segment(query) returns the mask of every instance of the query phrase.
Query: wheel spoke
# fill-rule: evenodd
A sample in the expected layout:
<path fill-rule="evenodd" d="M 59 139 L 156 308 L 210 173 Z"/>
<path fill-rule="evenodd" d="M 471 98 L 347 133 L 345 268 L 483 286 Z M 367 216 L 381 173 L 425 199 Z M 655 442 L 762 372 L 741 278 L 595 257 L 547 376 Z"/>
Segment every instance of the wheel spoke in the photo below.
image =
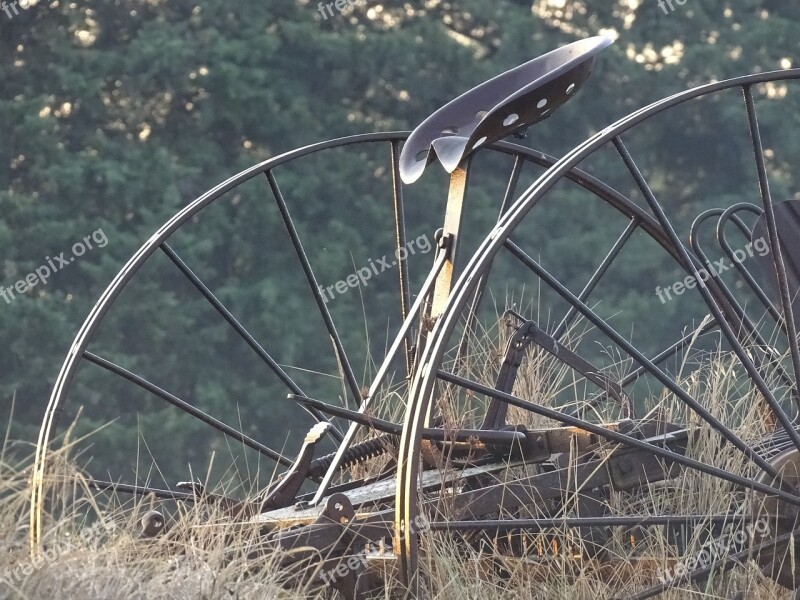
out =
<path fill-rule="evenodd" d="M 615 135 L 613 142 L 625 164 L 654 214 L 676 249 L 684 265 L 695 279 L 697 288 L 719 325 L 720 329 L 758 390 L 770 407 L 776 418 L 786 430 L 795 447 L 800 451 L 800 436 L 793 426 L 792 421 L 780 405 L 767 384 L 742 346 L 701 276 L 695 263 L 690 258 L 687 250 L 683 245 L 662 207 L 656 198 L 620 137 Z M 790 339 L 790 346 L 797 349 L 796 337 L 793 344 Z M 786 317 L 791 318 L 791 309 Z M 796 377 L 798 372 L 797 367 L 795 371 Z"/>
<path fill-rule="evenodd" d="M 745 85 L 743 89 L 748 120 L 764 213 L 767 226 L 768 238 L 780 293 L 782 313 L 787 333 L 793 369 L 795 377 L 795 386 L 800 380 L 800 349 L 797 329 L 792 308 L 792 298 L 787 277 L 783 254 L 778 234 L 773 202 L 769 185 L 760 130 L 751 85 Z"/>
<path fill-rule="evenodd" d="M 597 435 L 606 439 L 645 451 L 686 467 L 735 484 L 747 490 L 754 490 L 781 497 L 793 505 L 800 506 L 800 497 L 790 493 L 704 463 L 658 446 L 583 420 L 550 408 L 545 407 L 448 372 L 439 369 L 436 373 L 438 379 L 486 396 L 504 401 L 509 404 L 536 414 Z"/>
<path fill-rule="evenodd" d="M 699 328 L 698 330 L 686 335 L 651 359 L 649 361 L 658 366 L 673 356 L 689 345 L 694 339 L 716 328 L 717 324 L 713 319 L 709 319 L 707 323 Z M 641 365 L 620 380 L 619 385 L 623 388 L 633 383 L 647 371 L 646 366 Z"/>
<path fill-rule="evenodd" d="M 133 383 L 215 429 L 237 440 L 286 467 L 292 466 L 292 461 L 261 443 L 253 439 L 236 429 L 211 416 L 194 406 L 139 376 L 101 357 L 86 351 L 83 356 L 89 361 Z"/>
<path fill-rule="evenodd" d="M 629 239 L 639 226 L 639 218 L 633 218 L 595 271 L 578 297 L 581 302 L 585 302 L 600 280 L 605 274 L 622 250 Z M 573 305 L 556 328 L 553 337 L 558 341 L 560 341 L 577 314 L 577 310 Z"/>
<path fill-rule="evenodd" d="M 777 475 L 774 469 L 761 457 L 756 454 L 749 446 L 699 403 L 681 388 L 664 372 L 648 359 L 604 320 L 595 313 L 519 247 L 509 239 L 505 245 L 517 259 L 530 269 L 558 294 L 578 310 L 586 318 L 603 333 L 641 365 L 682 401 L 686 404 L 738 449 L 750 460 L 765 472 L 773 476 Z"/>
<path fill-rule="evenodd" d="M 294 394 L 305 395 L 301 389 L 239 321 L 226 307 L 168 244 L 165 242 L 159 247 L 203 296 L 247 344 L 268 366 Z M 324 414 L 317 411 L 309 410 L 309 413 L 318 421 L 329 422 Z M 336 427 L 331 427 L 331 436 L 341 441 L 341 434 Z"/>
<path fill-rule="evenodd" d="M 268 183 L 297 256 L 300 262 L 307 281 L 334 347 L 337 361 L 344 374 L 345 379 L 352 395 L 355 405 L 359 405 L 362 399 L 360 389 L 329 311 L 293 221 L 289 212 L 287 204 L 280 189 L 273 173 L 270 169 L 265 173 Z"/>

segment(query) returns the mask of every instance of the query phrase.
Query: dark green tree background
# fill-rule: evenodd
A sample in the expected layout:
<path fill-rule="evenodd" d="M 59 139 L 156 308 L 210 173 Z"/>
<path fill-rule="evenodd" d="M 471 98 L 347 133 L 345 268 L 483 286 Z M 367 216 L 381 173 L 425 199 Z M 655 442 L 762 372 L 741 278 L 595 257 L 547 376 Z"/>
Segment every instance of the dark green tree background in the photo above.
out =
<path fill-rule="evenodd" d="M 8 305 L 0 299 L 0 421 L 6 421 L 15 398 L 14 436 L 33 441 L 61 361 L 90 307 L 131 254 L 170 216 L 208 188 L 245 167 L 298 146 L 353 133 L 410 129 L 453 96 L 500 72 L 565 43 L 602 32 L 615 38 L 585 92 L 558 115 L 533 131 L 525 143 L 558 156 L 614 120 L 651 101 L 697 84 L 740 74 L 796 66 L 799 48 L 800 6 L 776 0 L 692 0 L 666 15 L 655 2 L 544 0 L 431 2 L 366 1 L 324 20 L 313 3 L 300 0 L 185 1 L 89 0 L 27 3 L 12 20 L 0 11 L 0 285 L 7 286 L 100 227 L 110 241 Z M 274 381 L 251 377 L 262 366 L 206 306 L 190 301 L 188 285 L 164 262 L 154 265 L 126 295 L 99 335 L 104 354 L 243 426 L 252 434 L 284 435 L 306 423 L 279 396 Z M 337 367 L 317 357 L 329 345 L 319 323 L 305 319 L 297 296 L 302 284 L 289 276 L 299 270 L 280 226 L 257 197 L 267 189 L 263 181 L 212 210 L 175 241 L 223 300 L 263 336 L 279 341 L 282 364 L 314 363 L 332 373 Z M 377 248 L 391 248 L 375 223 L 384 217 L 368 186 L 353 193 L 355 169 L 381 168 L 377 156 L 341 155 L 340 162 L 287 173 L 281 184 L 296 197 L 291 210 L 304 232 L 321 240 L 313 258 L 324 281 L 336 281 Z M 739 195 L 745 140 L 729 147 L 711 146 L 705 140 L 731 126 L 734 115 L 723 108 L 701 121 L 689 110 L 680 119 L 656 120 L 634 147 L 657 176 L 659 191 L 670 190 L 669 207 L 690 217 L 706 199 L 726 203 Z M 211 445 L 201 428 L 163 409 L 116 380 L 87 371 L 79 381 L 79 405 L 140 413 L 129 425 L 158 423 L 166 434 L 153 444 L 166 456 L 177 443 L 188 456 L 205 456 Z M 619 232 L 599 220 L 579 237 L 588 257 L 597 256 Z M 337 308 L 347 343 L 362 346 L 360 305 Z M 433 231 L 440 203 L 409 203 L 410 221 L 422 223 L 416 233 Z M 800 142 L 788 134 L 800 117 L 796 111 L 765 121 L 795 149 Z M 640 303 L 639 293 L 620 275 L 617 310 Z M 112 463 L 130 451 L 119 432 L 102 446 Z M 385 312 L 393 292 L 388 288 L 372 299 L 370 311 Z M 653 345 L 670 339 L 665 328 L 654 325 L 648 334 Z M 775 184 L 785 195 L 797 192 L 789 175 Z M 369 359 L 363 350 L 356 371 L 364 381 Z M 566 232 L 552 239 L 553 247 L 578 239 Z M 677 302 L 665 307 L 667 324 L 681 309 Z M 87 412 L 87 427 L 101 426 L 103 419 Z M 621 191 L 631 191 L 631 182 L 619 183 Z M 691 183 L 677 175 L 691 170 Z M 379 336 L 371 341 L 379 349 L 385 340 Z"/>

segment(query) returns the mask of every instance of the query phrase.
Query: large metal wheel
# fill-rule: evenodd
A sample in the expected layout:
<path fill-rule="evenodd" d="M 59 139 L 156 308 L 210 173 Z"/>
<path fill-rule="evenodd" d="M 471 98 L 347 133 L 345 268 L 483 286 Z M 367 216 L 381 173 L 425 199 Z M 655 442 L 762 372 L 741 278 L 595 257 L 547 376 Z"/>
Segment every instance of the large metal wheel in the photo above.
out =
<path fill-rule="evenodd" d="M 100 494 L 109 493 L 194 501 L 203 488 L 193 481 L 207 472 L 214 449 L 265 461 L 259 468 L 267 483 L 292 466 L 306 432 L 316 421 L 316 458 L 309 471 L 292 481 L 293 494 L 281 496 L 292 500 L 298 492 L 316 489 L 319 499 L 336 491 L 335 483 L 351 480 L 346 468 L 385 451 L 381 435 L 355 423 L 344 433 L 341 419 L 346 413 L 326 414 L 312 403 L 311 397 L 323 398 L 335 408 L 361 408 L 362 414 L 396 420 L 401 413 L 423 306 L 444 260 L 440 260 L 418 296 L 412 293 L 432 260 L 414 240 L 434 240 L 433 218 L 442 208 L 428 199 L 439 184 L 447 184 L 444 175 L 431 186 L 411 189 L 400 182 L 399 151 L 409 133 L 365 134 L 316 144 L 267 160 L 234 176 L 189 204 L 155 232 L 114 278 L 82 326 L 61 369 L 46 411 L 37 446 L 31 512 L 31 538 L 35 549 L 40 544 L 48 504 L 49 460 L 52 444 L 77 414 L 100 427 L 117 427 L 115 435 L 130 435 L 128 460 L 110 460 L 91 446 L 92 436 L 78 448 L 92 458 L 88 484 Z M 122 320 L 111 321 L 112 330 L 131 315 L 119 299 L 142 287 L 151 294 L 181 278 L 185 280 L 179 301 L 170 297 L 172 309 L 194 300 L 208 305 L 209 318 L 228 328 L 232 337 L 256 358 L 254 378 L 266 378 L 278 401 L 297 413 L 297 427 L 306 429 L 289 438 L 285 422 L 240 413 L 234 404 L 223 413 L 212 414 L 203 407 L 203 398 L 186 398 L 169 390 L 166 356 L 163 373 L 136 374 L 136 359 L 117 347 L 118 361 L 103 354 L 102 324 L 122 312 Z M 246 324 L 259 313 L 244 314 L 228 306 L 219 290 L 229 284 L 218 275 L 211 285 L 197 266 L 182 256 L 180 232 L 201 223 L 202 211 L 246 202 L 261 203 L 271 201 L 272 220 L 254 226 L 256 242 L 269 246 L 286 243 L 297 259 L 294 282 L 286 274 L 286 265 L 274 265 L 263 275 L 285 295 L 304 295 L 306 312 L 293 317 L 317 322 L 319 337 L 313 340 L 323 358 L 313 363 L 288 363 L 283 347 L 289 340 L 271 335 L 267 341 Z M 374 270 L 365 288 L 349 291 L 351 303 L 333 299 L 329 284 L 338 274 L 325 263 L 322 223 L 300 221 L 292 216 L 310 191 L 302 186 L 307 179 L 318 178 L 319 165 L 350 165 L 353 171 L 350 193 L 371 199 L 379 208 L 362 225 L 373 230 L 382 222 L 386 246 L 364 254 L 363 264 L 353 261 L 352 269 L 381 267 L 379 253 L 386 252 L 380 274 Z M 490 177 L 471 186 L 476 216 L 475 244 L 487 224 L 480 221 L 481 212 L 494 218 L 498 207 L 509 203 L 517 181 L 531 181 L 556 161 L 551 156 L 514 144 L 499 141 L 484 152 L 483 169 L 494 172 L 499 164 L 512 166 L 512 182 L 505 191 Z M 202 451 L 177 447 L 157 422 L 175 418 L 193 420 L 207 432 Z M 92 378 L 77 386 L 78 375 L 98 370 L 120 380 L 122 399 L 92 397 Z M 186 472 L 177 473 L 160 470 L 158 454 L 142 457 L 154 437 L 161 436 L 167 452 L 185 457 Z M 394 295 L 395 315 L 357 313 L 361 293 Z M 340 334 L 342 326 L 365 329 L 362 348 L 348 347 Z M 336 196 L 326 200 L 337 210 L 345 210 L 353 198 L 335 190 L 323 190 Z M 186 330 L 188 342 L 202 344 L 200 330 Z M 156 427 L 140 432 L 142 419 L 155 415 Z M 592 178 L 578 172 L 570 177 L 583 184 Z M 383 337 L 396 342 L 384 357 Z M 152 397 L 152 401 L 128 395 L 133 389 Z M 326 445 L 340 454 L 319 457 Z M 268 303 L 255 309 L 268 313 L 276 308 Z M 355 364 L 364 364 L 363 374 L 357 375 Z M 291 186 L 278 185 L 285 175 Z M 178 479 L 193 480 L 177 487 Z M 196 365 L 199 372 L 211 366 Z M 317 235 L 302 235 L 316 229 Z"/>
<path fill-rule="evenodd" d="M 671 96 L 635 112 L 603 130 L 564 156 L 507 209 L 460 273 L 420 355 L 411 385 L 400 447 L 395 504 L 395 544 L 403 576 L 415 594 L 422 594 L 419 521 L 424 515 L 433 531 L 531 535 L 552 531 L 625 530 L 665 524 L 716 528 L 725 523 L 740 528 L 764 518 L 769 533 L 756 535 L 750 544 L 658 584 L 650 570 L 631 575 L 644 589 L 635 598 L 650 598 L 674 587 L 700 581 L 754 555 L 765 573 L 786 587 L 796 588 L 792 541 L 798 532 L 795 518 L 800 499 L 795 470 L 800 450 L 797 383 L 800 369 L 795 310 L 794 202 L 773 202 L 766 163 L 777 151 L 765 149 L 756 109 L 755 93 L 785 95 L 800 70 L 787 70 L 714 83 Z M 741 160 L 741 192 L 723 195 L 721 208 L 704 212 L 693 223 L 691 212 L 671 199 L 659 200 L 650 181 L 667 177 L 653 164 L 640 168 L 627 144 L 655 118 L 671 119 L 678 135 L 704 108 L 726 112 L 723 102 L 739 102 L 740 113 L 707 148 L 722 144 Z M 507 447 L 508 470 L 480 487 L 444 491 L 420 489 L 420 476 L 429 469 L 459 469 L 446 456 L 433 454 L 421 434 L 437 420 L 453 430 L 468 427 L 522 431 L 526 437 L 517 449 Z M 461 360 L 465 335 L 476 326 L 476 305 L 487 289 L 502 290 L 518 301 L 523 286 L 536 298 L 531 305 L 500 304 L 512 321 L 511 339 L 506 348 L 470 346 L 470 361 Z M 635 494 L 677 476 L 689 498 L 697 479 L 722 492 L 694 505 L 646 506 L 622 515 L 610 495 Z M 602 283 L 615 268 L 629 274 L 632 287 L 655 289 L 654 308 L 611 312 L 602 301 L 615 291 Z M 561 184 L 578 167 L 629 192 L 630 198 L 617 194 L 571 199 Z M 617 238 L 591 268 L 581 252 L 580 232 L 600 220 L 619 223 Z M 710 405 L 703 390 L 704 370 L 725 364 L 735 400 Z M 666 320 L 679 335 L 661 348 L 636 344 L 641 331 Z M 664 250 L 661 262 L 641 264 L 642 248 Z M 680 289 L 663 280 L 671 261 L 680 268 Z M 559 233 L 568 239 L 553 252 L 546 235 Z M 716 225 L 716 251 L 708 248 L 709 223 Z M 681 302 L 680 323 L 668 308 L 668 301 Z M 565 205 L 562 220 L 553 219 L 553 203 Z M 683 181 L 691 190 L 691 164 L 686 164 Z M 758 243 L 759 250 L 742 259 L 739 252 Z M 771 131 L 780 130 L 784 120 L 770 118 Z M 790 175 L 780 181 L 781 188 L 799 183 Z M 712 261 L 720 257 L 726 267 L 715 272 Z M 673 292 L 666 302 L 657 295 L 665 290 Z M 597 203 L 607 208 L 600 218 Z M 491 329 L 489 320 L 476 328 Z M 562 272 L 550 272 L 548 261 Z"/>

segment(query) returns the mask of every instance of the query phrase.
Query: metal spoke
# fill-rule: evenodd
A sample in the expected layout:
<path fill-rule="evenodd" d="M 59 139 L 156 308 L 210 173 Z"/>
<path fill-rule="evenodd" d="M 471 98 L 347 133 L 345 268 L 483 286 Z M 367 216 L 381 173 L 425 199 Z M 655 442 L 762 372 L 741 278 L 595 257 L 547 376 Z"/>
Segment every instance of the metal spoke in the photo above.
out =
<path fill-rule="evenodd" d="M 734 514 L 726 515 L 676 515 L 654 516 L 632 516 L 626 517 L 612 516 L 567 518 L 501 519 L 449 521 L 433 521 L 426 524 L 426 528 L 435 531 L 477 531 L 496 532 L 518 530 L 544 530 L 564 528 L 599 527 L 623 527 L 676 526 L 693 524 L 724 525 L 734 523 L 745 523 L 753 518 Z"/>
<path fill-rule="evenodd" d="M 477 314 L 484 296 L 485 288 L 488 282 L 488 274 L 482 275 L 474 293 L 469 307 L 466 313 L 464 330 L 462 336 L 459 348 L 459 356 L 465 356 L 469 351 L 469 347 L 470 337 L 473 332 Z M 516 154 L 514 160 L 512 170 L 508 180 L 498 216 L 498 223 L 513 202 L 522 169 L 526 161 L 522 155 Z"/>
<path fill-rule="evenodd" d="M 160 245 L 161 249 L 203 296 L 248 345 L 268 366 L 294 394 L 305 395 L 301 389 L 236 318 L 168 244 L 165 242 Z M 323 413 L 313 410 L 309 410 L 310 414 L 318 421 L 329 422 Z M 330 431 L 331 437 L 341 440 L 343 435 L 333 426 Z"/>
<path fill-rule="evenodd" d="M 758 390 L 770 407 L 776 418 L 786 430 L 795 447 L 800 451 L 800 436 L 793 426 L 791 419 L 782 408 L 765 381 L 744 349 L 738 341 L 731 327 L 700 274 L 696 265 L 690 258 L 688 252 L 681 242 L 666 214 L 647 183 L 620 137 L 615 135 L 613 142 L 628 169 L 665 232 L 678 252 L 683 263 L 697 283 L 697 288 L 719 325 L 720 329 Z M 796 350 L 797 342 L 796 337 L 793 344 Z"/>
<path fill-rule="evenodd" d="M 253 439 L 236 429 L 211 416 L 194 406 L 137 375 L 101 357 L 87 351 L 83 356 L 89 361 L 133 383 L 215 429 L 239 441 L 284 466 L 289 467 L 293 464 L 291 460 L 261 443 Z"/>
<path fill-rule="evenodd" d="M 713 320 L 709 320 L 706 324 L 699 328 L 699 330 L 688 334 L 649 360 L 657 366 L 676 354 L 681 350 L 689 345 L 695 338 L 708 332 L 716 328 L 718 324 Z M 620 387 L 625 387 L 636 381 L 648 370 L 643 364 L 621 379 L 619 383 Z"/>
<path fill-rule="evenodd" d="M 581 302 L 585 302 L 591 293 L 610 267 L 634 232 L 638 227 L 640 222 L 638 218 L 633 218 L 608 253 L 589 280 L 584 288 L 578 296 Z M 577 313 L 577 310 L 573 305 L 556 328 L 553 336 L 556 340 L 560 340 L 567 330 Z"/>
<path fill-rule="evenodd" d="M 536 414 L 585 431 L 624 445 L 646 451 L 667 460 L 737 485 L 743 488 L 777 496 L 796 506 L 800 506 L 800 497 L 790 493 L 707 464 L 655 445 L 586 421 L 534 403 L 442 370 L 438 370 L 435 375 L 441 380 L 480 394 L 501 400 L 509 404 Z M 666 433 L 665 438 L 670 436 Z"/>
<path fill-rule="evenodd" d="M 758 178 L 759 186 L 761 194 L 770 247 L 780 292 L 783 317 L 787 333 L 793 369 L 796 382 L 800 381 L 800 348 L 798 344 L 798 334 L 792 307 L 792 298 L 787 277 L 783 255 L 778 234 L 773 202 L 770 190 L 764 155 L 762 140 L 751 86 L 746 84 L 743 89 Z"/>
<path fill-rule="evenodd" d="M 563 285 L 509 239 L 505 245 L 517 259 L 530 269 L 558 294 L 573 306 L 577 307 L 581 314 L 627 353 L 638 363 L 643 366 L 677 397 L 691 408 L 702 418 L 745 455 L 750 460 L 765 472 L 773 476 L 777 476 L 777 472 L 761 457 L 756 454 L 747 444 L 679 386 L 664 372 L 648 359 L 621 335 L 582 302 Z"/>
<path fill-rule="evenodd" d="M 293 221 L 291 217 L 286 203 L 273 173 L 270 169 L 265 174 L 275 200 L 297 256 L 299 260 L 316 303 L 334 347 L 337 359 L 356 405 L 362 401 L 360 389 L 329 311 Z"/>
<path fill-rule="evenodd" d="M 409 276 L 407 260 L 407 253 L 402 253 L 402 259 L 400 250 L 407 247 L 407 239 L 403 187 L 400 175 L 399 159 L 400 155 L 400 140 L 393 140 L 390 145 L 391 151 L 393 195 L 393 203 L 395 218 L 395 233 L 400 291 L 401 315 L 402 322 L 406 320 L 411 302 Z M 412 365 L 411 348 L 413 344 L 412 333 L 409 331 L 404 338 L 404 350 L 406 365 L 406 373 L 410 376 Z"/>

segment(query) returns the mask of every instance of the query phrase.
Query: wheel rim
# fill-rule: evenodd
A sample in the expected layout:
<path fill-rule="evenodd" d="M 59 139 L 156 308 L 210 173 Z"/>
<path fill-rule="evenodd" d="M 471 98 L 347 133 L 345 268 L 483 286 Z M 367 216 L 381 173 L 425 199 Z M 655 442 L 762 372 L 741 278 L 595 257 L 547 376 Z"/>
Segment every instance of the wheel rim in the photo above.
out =
<path fill-rule="evenodd" d="M 761 83 L 797 79 L 800 71 L 791 70 L 743 77 L 704 86 L 663 99 L 635 112 L 603 130 L 567 154 L 532 186 L 520 196 L 487 237 L 458 278 L 441 319 L 435 325 L 412 382 L 400 450 L 402 461 L 398 469 L 395 523 L 396 530 L 395 549 L 400 554 L 401 572 L 412 587 L 417 584 L 419 535 L 411 525 L 420 514 L 419 497 L 416 483 L 421 467 L 421 430 L 428 422 L 439 380 L 464 388 L 468 382 L 443 375 L 442 370 L 449 347 L 476 289 L 502 248 L 507 247 L 511 235 L 534 206 L 571 170 L 596 151 L 613 143 L 654 213 L 660 233 L 668 239 L 664 245 L 679 259 L 687 273 L 696 275 L 701 265 L 698 256 L 690 256 L 686 246 L 679 241 L 669 220 L 654 197 L 648 198 L 649 188 L 620 137 L 625 132 L 659 113 L 695 98 L 738 87 L 744 89 L 761 190 L 764 194 L 766 172 L 763 168 L 763 154 L 750 89 Z M 715 322 L 731 330 L 727 340 L 734 348 L 760 392 L 772 400 L 770 407 L 778 421 L 786 425 L 795 448 L 799 448 L 796 429 L 791 426 L 791 418 L 782 410 L 731 328 L 727 320 L 734 311 L 724 298 L 724 292 L 711 278 L 706 303 L 715 313 Z M 764 472 L 772 466 L 742 441 L 738 441 Z M 554 287 L 558 285 L 557 279 L 548 280 L 545 273 L 534 271 L 541 281 Z M 536 264 L 519 247 L 516 252 L 511 253 L 532 265 Z M 588 431 L 591 427 L 586 422 L 566 421 L 561 422 Z M 654 364 L 646 365 L 631 352 L 627 352 L 650 373 L 657 371 Z M 800 498 L 792 491 L 782 499 L 797 506 Z M 490 396 L 492 389 L 474 385 L 470 391 Z M 434 529 L 448 529 L 446 522 L 432 524 Z M 573 293 L 573 301 L 566 301 L 574 308 L 581 304 Z M 773 254 L 781 255 L 771 238 L 770 247 Z M 604 435 L 612 432 L 595 427 L 594 432 Z M 652 591 L 635 596 L 643 598 L 653 595 Z M 710 466 L 685 463 L 691 468 Z M 729 441 L 737 441 L 730 431 Z M 767 190 L 765 203 L 771 203 Z M 630 443 L 617 436 L 616 441 Z M 509 393 L 504 401 L 512 400 Z M 730 213 L 724 215 L 729 221 Z"/>

